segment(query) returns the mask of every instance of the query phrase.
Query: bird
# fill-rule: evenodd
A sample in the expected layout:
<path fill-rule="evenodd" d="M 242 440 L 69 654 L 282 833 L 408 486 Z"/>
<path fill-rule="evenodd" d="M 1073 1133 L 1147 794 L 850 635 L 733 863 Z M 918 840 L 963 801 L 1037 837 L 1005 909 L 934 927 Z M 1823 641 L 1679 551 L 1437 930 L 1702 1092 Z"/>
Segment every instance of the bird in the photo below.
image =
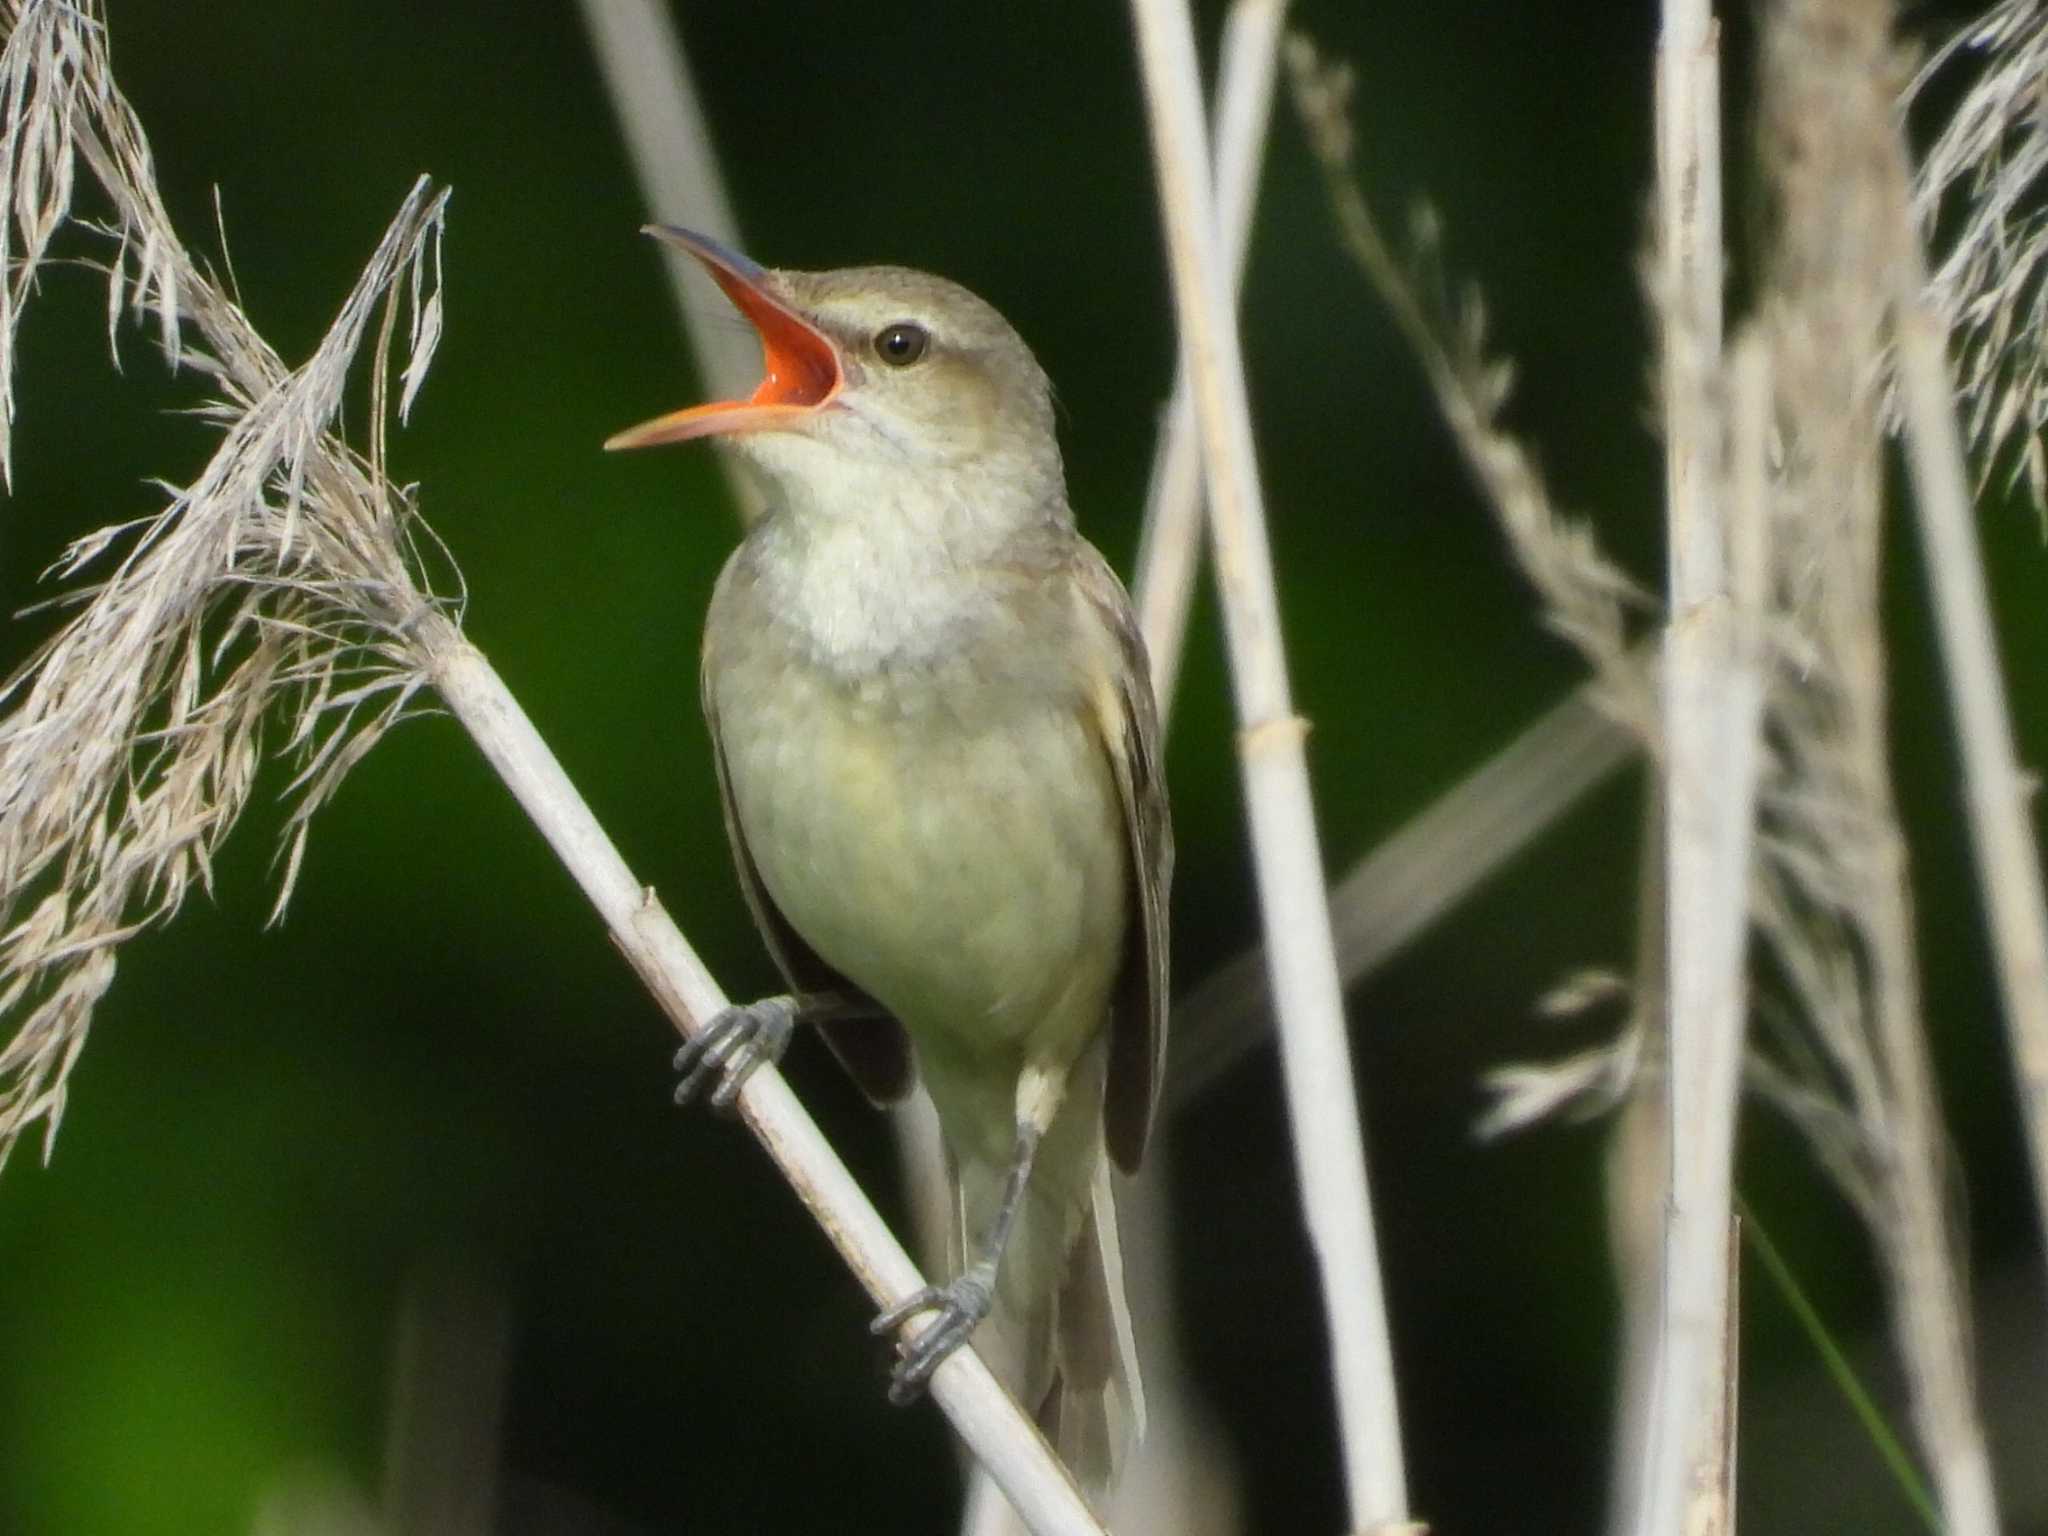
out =
<path fill-rule="evenodd" d="M 954 1210 L 946 1280 L 900 1299 L 873 1326 L 899 1340 L 889 1397 L 913 1401 L 945 1357 L 969 1338 L 1092 1494 L 1104 1493 L 1143 1425 L 1143 1399 L 1118 1248 L 1110 1167 L 1136 1173 L 1155 1123 L 1165 1068 L 1172 833 L 1147 656 L 1126 591 L 1070 511 L 1048 377 L 1018 334 L 991 305 L 954 281 L 898 265 L 811 271 L 768 269 L 700 233 L 661 224 L 645 231 L 695 257 L 760 336 L 764 375 L 750 397 L 678 409 L 611 437 L 608 450 L 720 438 L 761 473 L 770 494 L 721 573 L 705 617 L 700 685 L 731 849 L 746 902 L 789 991 L 720 1013 L 678 1053 L 679 1102 L 702 1096 L 730 1108 L 748 1071 L 780 1056 L 798 1025 L 815 1026 L 870 1100 L 885 1106 L 926 1085 L 942 1131 Z"/>

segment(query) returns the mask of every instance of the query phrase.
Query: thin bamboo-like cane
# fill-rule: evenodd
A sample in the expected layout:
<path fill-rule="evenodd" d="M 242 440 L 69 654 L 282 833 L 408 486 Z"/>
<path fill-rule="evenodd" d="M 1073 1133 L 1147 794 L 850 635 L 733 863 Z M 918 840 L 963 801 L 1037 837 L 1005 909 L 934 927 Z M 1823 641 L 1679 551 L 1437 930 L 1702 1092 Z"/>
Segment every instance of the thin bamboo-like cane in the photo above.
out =
<path fill-rule="evenodd" d="M 1260 896 L 1281 1022 L 1284 1066 L 1308 1222 L 1321 1269 L 1352 1527 L 1359 1532 L 1406 1523 L 1407 1505 L 1392 1364 L 1352 1071 L 1304 752 L 1305 723 L 1293 713 L 1242 369 L 1217 230 L 1192 22 L 1183 0 L 1132 0 L 1179 325 L 1201 428 L 1214 558 L 1224 610 L 1241 731 L 1240 748 Z"/>
<path fill-rule="evenodd" d="M 1133 1311 L 1146 1383 L 1148 1429 L 1112 1505 L 1115 1518 L 1149 1529 L 1215 1533 L 1235 1527 L 1232 1471 L 1218 1446 L 1204 1443 L 1208 1431 L 1176 1358 L 1173 1279 L 1165 1250 L 1167 1219 L 1165 1190 L 1172 1150 L 1170 1126 L 1155 1141 L 1144 1178 L 1122 1186 L 1118 1198 L 1127 1270 L 1140 1304 Z M 1183 362 L 1159 426 L 1132 593 L 1149 660 L 1163 737 L 1168 730 L 1202 546 L 1200 455 L 1189 375 Z M 1216 195 L 1229 282 L 1234 294 L 1241 284 L 1273 96 L 1285 0 L 1232 0 L 1221 40 L 1215 110 Z M 962 1524 L 963 1536 L 997 1536 L 1011 1528 L 1009 1511 L 976 1480 Z"/>
<path fill-rule="evenodd" d="M 727 1000 L 649 888 L 637 882 L 535 729 L 481 653 L 437 614 L 421 621 L 418 640 L 437 690 L 590 899 L 619 947 L 676 1027 L 687 1037 L 726 1006 Z M 739 1098 L 739 1112 L 878 1306 L 886 1306 L 923 1285 L 917 1269 L 776 1070 L 764 1066 L 749 1076 Z M 1102 1536 L 1102 1530 L 1047 1444 L 970 1348 L 951 1354 L 932 1378 L 931 1395 L 1037 1536 Z"/>
<path fill-rule="evenodd" d="M 1174 1293 L 1166 1246 L 1169 1126 L 1154 1140 L 1145 1177 L 1121 1186 L 1118 1200 L 1128 1276 L 1142 1303 L 1132 1310 L 1146 1383 L 1147 1429 L 1111 1507 L 1119 1522 L 1136 1521 L 1141 1528 L 1212 1533 L 1235 1528 L 1233 1468 L 1209 1435 L 1177 1359 Z M 1202 545 L 1200 461 L 1192 394 L 1184 363 L 1160 421 L 1132 591 L 1164 734 L 1168 731 Z M 1240 287 L 1270 112 L 1285 0 L 1235 0 L 1226 18 L 1221 46 L 1215 114 L 1216 194 L 1231 289 Z M 976 1478 L 962 1523 L 963 1536 L 999 1536 L 1012 1528 L 1010 1513 Z"/>
<path fill-rule="evenodd" d="M 1170 722 L 1202 543 L 1200 449 L 1192 387 L 1183 355 L 1157 439 L 1132 592 L 1141 631 L 1145 638 L 1163 734 Z M 1273 94 L 1285 0 L 1236 0 L 1227 15 L 1220 51 L 1215 117 L 1215 193 L 1223 264 L 1233 297 L 1241 287 Z"/>
<path fill-rule="evenodd" d="M 1177 1287 L 1174 1282 L 1169 1199 L 1176 1142 L 1170 1121 L 1156 1134 L 1143 1178 L 1120 1183 L 1118 1201 L 1126 1271 L 1133 1297 L 1132 1318 L 1145 1378 L 1147 1427 L 1108 1509 L 1113 1522 L 1131 1530 L 1171 1530 L 1189 1536 L 1226 1536 L 1239 1526 L 1239 1470 L 1180 1355 Z M 1178 367 L 1171 401 L 1161 419 L 1132 592 L 1149 660 L 1163 739 L 1167 736 L 1202 543 L 1199 451 L 1187 371 Z M 1225 262 L 1233 294 L 1241 285 L 1272 107 L 1285 0 L 1233 0 L 1222 30 L 1213 116 L 1216 192 Z"/>
<path fill-rule="evenodd" d="M 2029 788 L 2017 765 L 1940 325 L 1925 302 L 1926 274 L 1918 237 L 1902 195 L 1897 199 L 1902 247 L 1894 327 L 1897 378 L 1914 502 L 1965 773 L 1968 816 L 1991 931 L 2034 1168 L 2037 1202 L 2048 1197 L 2048 930 L 2039 861 L 2027 807 Z M 1964 1322 L 1967 1301 L 1947 1248 L 1946 1192 L 1941 1183 L 1939 1114 L 1924 1040 L 1916 1029 L 1888 1043 L 1904 1148 L 1898 1171 L 1900 1237 L 1888 1259 L 1897 1269 L 1898 1332 L 1915 1386 L 1915 1411 L 1945 1522 L 1959 1536 L 1997 1532 L 2000 1520 L 1984 1431 L 1976 1403 Z M 1898 184 L 1905 185 L 1903 146 L 1899 146 Z"/>
<path fill-rule="evenodd" d="M 1762 564 L 1735 557 L 1722 475 L 1723 429 L 1715 401 L 1721 358 L 1723 259 L 1717 26 L 1707 0 L 1665 0 L 1657 61 L 1657 195 L 1671 617 L 1663 671 L 1667 911 L 1669 1186 L 1663 1236 L 1659 1325 L 1645 1339 L 1655 1356 L 1644 1445 L 1646 1464 L 1636 1529 L 1644 1536 L 1678 1536 L 1733 1508 L 1718 1427 L 1727 1404 L 1727 1248 L 1746 992 L 1749 866 L 1757 773 L 1761 675 L 1751 626 L 1762 601 Z M 1760 538 L 1762 507 L 1746 519 Z"/>

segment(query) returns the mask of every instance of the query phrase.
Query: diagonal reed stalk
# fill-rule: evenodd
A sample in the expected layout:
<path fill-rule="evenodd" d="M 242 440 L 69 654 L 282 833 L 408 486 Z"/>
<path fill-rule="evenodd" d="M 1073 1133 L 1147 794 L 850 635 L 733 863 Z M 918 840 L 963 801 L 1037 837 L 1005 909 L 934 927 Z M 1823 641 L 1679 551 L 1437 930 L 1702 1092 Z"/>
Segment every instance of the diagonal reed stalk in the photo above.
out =
<path fill-rule="evenodd" d="M 1370 852 L 1332 886 L 1330 897 L 1340 973 L 1346 986 L 1356 986 L 1394 958 L 1594 789 L 1610 780 L 1635 754 L 1641 741 L 1599 706 L 1599 684 L 1583 684 Z M 1262 948 L 1249 949 L 1222 964 L 1176 1004 L 1171 1092 L 1174 1103 L 1183 1105 L 1204 1093 L 1265 1040 L 1272 1027 L 1271 995 Z"/>

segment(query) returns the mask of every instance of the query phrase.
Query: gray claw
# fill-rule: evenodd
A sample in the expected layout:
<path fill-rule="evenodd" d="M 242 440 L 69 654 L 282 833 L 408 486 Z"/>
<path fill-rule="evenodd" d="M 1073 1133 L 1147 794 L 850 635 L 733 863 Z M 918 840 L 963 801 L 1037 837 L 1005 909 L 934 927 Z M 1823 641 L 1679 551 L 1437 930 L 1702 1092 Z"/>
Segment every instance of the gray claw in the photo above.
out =
<path fill-rule="evenodd" d="M 902 1407 L 916 1400 L 925 1390 L 931 1376 L 949 1355 L 966 1343 L 992 1306 L 993 1276 L 974 1267 L 944 1287 L 927 1286 L 889 1307 L 871 1325 L 872 1333 L 888 1334 L 919 1313 L 933 1310 L 940 1315 L 905 1345 L 894 1369 L 888 1395 L 891 1404 Z"/>
<path fill-rule="evenodd" d="M 705 1096 L 707 1088 L 711 1107 L 722 1112 L 731 1110 L 748 1075 L 760 1065 L 779 1061 L 793 1032 L 797 1010 L 794 998 L 781 996 L 726 1008 L 677 1051 L 673 1068 L 683 1075 L 673 1095 L 680 1106 Z"/>

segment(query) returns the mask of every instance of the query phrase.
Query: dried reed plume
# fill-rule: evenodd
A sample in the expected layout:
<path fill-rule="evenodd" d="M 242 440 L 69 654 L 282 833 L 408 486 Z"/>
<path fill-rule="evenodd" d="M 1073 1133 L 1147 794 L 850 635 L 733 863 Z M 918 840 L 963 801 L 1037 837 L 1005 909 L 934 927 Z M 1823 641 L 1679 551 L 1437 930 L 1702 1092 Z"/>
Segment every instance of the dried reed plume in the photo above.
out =
<path fill-rule="evenodd" d="M 1396 258 L 1359 186 L 1349 104 L 1354 80 L 1348 64 L 1320 59 L 1311 41 L 1297 34 L 1289 39 L 1287 53 L 1295 102 L 1321 170 L 1345 250 L 1369 281 L 1416 356 L 1475 484 L 1491 506 L 1515 558 L 1542 600 L 1544 624 L 1574 646 L 1594 675 L 1577 708 L 1597 708 L 1647 745 L 1655 738 L 1654 681 L 1649 656 L 1631 641 L 1631 621 L 1650 615 L 1655 606 L 1635 580 L 1601 552 L 1589 526 L 1554 506 L 1533 455 L 1500 421 L 1513 381 L 1513 364 L 1487 352 L 1484 305 L 1474 286 L 1452 292 L 1442 272 L 1440 224 L 1426 209 L 1414 215 L 1408 261 Z M 1496 1103 L 1481 1127 L 1490 1134 L 1525 1126 L 1563 1107 L 1584 1115 L 1612 1107 L 1633 1079 L 1636 1043 L 1632 1033 L 1619 1044 L 1554 1064 L 1505 1068 L 1491 1079 Z M 1592 735 L 1590 774 L 1569 770 L 1574 785 L 1596 779 L 1617 753 L 1611 737 Z M 1545 1005 L 1546 1013 L 1573 1012 L 1584 1003 L 1584 990 L 1567 986 Z M 1572 751 L 1586 733 L 1572 732 Z"/>
<path fill-rule="evenodd" d="M 1928 290 L 1954 336 L 1965 425 L 1986 482 L 2005 464 L 2009 483 L 2024 483 L 2048 532 L 2048 336 L 2048 212 L 2041 195 L 2048 182 L 2048 117 L 2042 110 L 2042 81 L 2048 77 L 2048 9 L 2038 0 L 2001 0 L 1933 55 L 1911 86 L 1912 97 L 1974 67 L 1975 76 L 1920 166 L 1915 191 L 1916 210 L 1927 229 L 1954 223 Z"/>
<path fill-rule="evenodd" d="M 102 25 L 72 5 L 8 4 L 0 70 L 0 202 L 7 275 L 0 318 L 0 389 L 11 389 L 14 335 L 54 234 L 69 220 L 97 239 L 108 282 L 109 342 L 124 313 L 153 316 L 166 359 L 206 378 L 222 441 L 203 473 L 151 517 L 101 528 L 70 545 L 54 574 L 91 583 L 64 595 L 75 612 L 0 692 L 0 1016 L 21 1019 L 0 1055 L 0 1162 L 25 1130 L 42 1121 L 46 1156 L 64 1107 L 65 1084 L 126 938 L 175 912 L 246 804 L 271 730 L 296 763 L 278 908 L 288 899 L 311 817 L 381 735 L 406 713 L 425 679 L 407 629 L 438 605 L 416 547 L 422 528 L 411 499 L 382 473 L 386 352 L 403 314 L 409 348 L 398 405 L 402 416 L 420 385 L 439 331 L 438 243 L 446 194 L 422 180 L 411 191 L 316 352 L 293 370 L 268 347 L 220 284 L 186 255 L 159 200 L 141 126 L 112 82 Z M 369 454 L 353 451 L 334 430 L 353 362 L 374 320 L 379 326 Z M 70 213 L 79 153 L 113 207 L 106 223 L 83 223 Z"/>
<path fill-rule="evenodd" d="M 1892 8 L 1885 0 L 1779 0 L 1764 34 L 1760 155 L 1772 198 L 1773 228 L 1757 325 L 1769 344 L 1783 450 L 1770 505 L 1774 584 L 1766 713 L 1772 753 L 1763 785 L 1755 921 L 1795 1008 L 1798 1030 L 1779 1029 L 1781 1072 L 1765 1064 L 1759 1078 L 1799 1086 L 1787 1102 L 1872 1228 L 1886 1273 L 1900 1348 L 1913 1389 L 1913 1415 L 1948 1529 L 1960 1536 L 1997 1530 L 1996 1503 L 1970 1376 L 1966 1299 L 1949 1233 L 1943 1132 L 1927 1049 L 1906 850 L 1891 787 L 1880 589 L 1884 500 L 1882 399 L 1886 357 L 1915 260 L 1905 157 L 1894 113 L 1905 70 L 1891 40 Z"/>
<path fill-rule="evenodd" d="M 1356 181 L 1354 133 L 1348 104 L 1354 82 L 1348 64 L 1320 61 L 1310 40 L 1295 34 L 1286 47 L 1294 98 L 1321 170 L 1346 251 L 1369 280 L 1415 352 L 1470 473 L 1496 513 L 1516 559 L 1544 602 L 1546 624 L 1577 647 L 1602 685 L 1598 702 L 1645 735 L 1652 719 L 1647 668 L 1628 643 L 1628 615 L 1652 608 L 1635 581 L 1600 552 L 1588 526 L 1564 516 L 1553 505 L 1533 457 L 1499 421 L 1513 383 L 1513 364 L 1487 353 L 1485 309 L 1476 288 L 1448 289 L 1440 262 L 1441 230 L 1434 215 L 1423 209 L 1412 220 L 1412 253 L 1406 266 L 1391 251 Z"/>

